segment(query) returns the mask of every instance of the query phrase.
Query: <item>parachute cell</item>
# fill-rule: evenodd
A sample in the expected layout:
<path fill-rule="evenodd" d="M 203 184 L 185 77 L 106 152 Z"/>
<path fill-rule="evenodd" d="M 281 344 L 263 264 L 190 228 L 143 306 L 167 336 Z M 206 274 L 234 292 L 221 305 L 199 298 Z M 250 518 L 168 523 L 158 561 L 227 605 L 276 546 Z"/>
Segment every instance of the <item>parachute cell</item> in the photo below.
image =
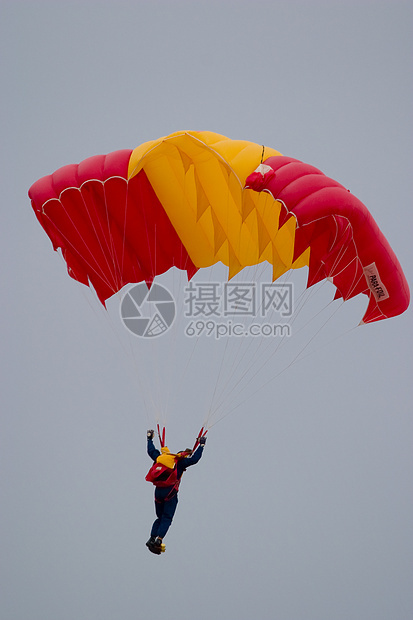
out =
<path fill-rule="evenodd" d="M 309 266 L 308 287 L 328 277 L 337 288 L 336 296 L 346 300 L 364 292 L 369 298 L 369 304 L 363 319 L 364 323 L 370 322 L 398 315 L 405 311 L 409 303 L 409 289 L 401 267 L 393 251 L 368 210 L 360 201 L 339 183 L 327 177 L 317 169 L 292 158 L 280 156 L 268 158 L 265 163 L 267 168 L 256 171 L 247 179 L 247 184 L 257 191 L 267 191 L 286 206 L 286 212 L 294 214 L 297 222 L 294 252 L 297 257 L 307 247 L 311 248 Z"/>

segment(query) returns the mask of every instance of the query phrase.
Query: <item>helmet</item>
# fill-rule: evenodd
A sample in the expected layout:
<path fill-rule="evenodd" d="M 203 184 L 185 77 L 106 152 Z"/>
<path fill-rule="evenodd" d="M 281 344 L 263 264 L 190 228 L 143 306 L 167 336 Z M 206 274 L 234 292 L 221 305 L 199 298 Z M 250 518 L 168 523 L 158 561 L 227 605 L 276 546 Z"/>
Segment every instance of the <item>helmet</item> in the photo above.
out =
<path fill-rule="evenodd" d="M 185 450 L 178 452 L 178 457 L 182 458 L 186 458 L 192 455 L 193 451 L 191 450 L 193 449 L 187 448 Z"/>

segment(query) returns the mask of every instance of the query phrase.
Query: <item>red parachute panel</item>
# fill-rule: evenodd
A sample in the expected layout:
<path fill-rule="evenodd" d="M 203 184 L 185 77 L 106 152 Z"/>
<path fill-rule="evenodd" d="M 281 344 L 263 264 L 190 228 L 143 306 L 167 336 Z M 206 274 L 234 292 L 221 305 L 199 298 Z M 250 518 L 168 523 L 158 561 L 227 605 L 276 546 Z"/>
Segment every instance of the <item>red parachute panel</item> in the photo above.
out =
<path fill-rule="evenodd" d="M 187 270 L 189 278 L 197 271 L 143 171 L 128 181 L 127 172 L 131 149 L 100 156 L 91 157 L 77 165 L 65 166 L 54 173 L 37 181 L 30 189 L 29 193 L 36 216 L 52 241 L 54 249 L 61 248 L 70 276 L 84 284 L 91 283 L 102 303 L 128 283 L 144 281 L 151 282 L 156 275 L 163 273 L 173 266 Z"/>
<path fill-rule="evenodd" d="M 264 163 L 264 169 L 253 173 L 246 179 L 246 185 L 257 191 L 269 190 L 275 199 L 281 200 L 287 208 L 286 218 L 292 212 L 297 220 L 295 244 L 295 257 L 299 256 L 306 248 L 311 247 L 308 283 L 308 287 L 325 278 L 330 278 L 337 288 L 337 295 L 347 299 L 361 293 L 368 295 L 370 301 L 362 322 L 371 322 L 400 314 L 408 308 L 410 296 L 408 285 L 398 260 L 367 208 L 353 195 L 337 182 L 329 178 L 314 167 L 288 157 L 280 156 L 268 158 Z"/>

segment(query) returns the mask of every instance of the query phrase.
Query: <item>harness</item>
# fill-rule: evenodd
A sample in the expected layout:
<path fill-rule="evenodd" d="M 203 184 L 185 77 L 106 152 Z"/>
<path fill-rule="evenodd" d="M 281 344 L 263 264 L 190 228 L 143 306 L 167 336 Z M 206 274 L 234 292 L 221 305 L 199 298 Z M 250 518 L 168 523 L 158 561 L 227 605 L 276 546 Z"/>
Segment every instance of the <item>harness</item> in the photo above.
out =
<path fill-rule="evenodd" d="M 160 500 L 155 497 L 155 502 L 159 503 L 170 500 L 178 492 L 181 476 L 178 480 L 177 464 L 181 459 L 179 454 L 171 454 L 165 444 L 165 428 L 162 429 L 162 435 L 158 423 L 158 433 L 160 440 L 162 452 L 152 465 L 145 479 L 153 484 L 157 488 L 166 488 L 171 487 L 170 491 L 164 499 Z M 202 428 L 196 440 L 193 451 L 195 450 L 199 443 L 199 439 L 207 432 Z"/>

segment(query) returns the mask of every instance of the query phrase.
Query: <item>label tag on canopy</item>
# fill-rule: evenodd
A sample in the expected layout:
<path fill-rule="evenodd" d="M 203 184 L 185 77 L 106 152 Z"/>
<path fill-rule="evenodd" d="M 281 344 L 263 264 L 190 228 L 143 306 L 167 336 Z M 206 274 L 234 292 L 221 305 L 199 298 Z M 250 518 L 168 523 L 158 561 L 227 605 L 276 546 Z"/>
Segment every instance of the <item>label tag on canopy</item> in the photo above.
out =
<path fill-rule="evenodd" d="M 377 302 L 382 301 L 389 298 L 388 292 L 381 280 L 379 274 L 376 264 L 373 263 L 363 268 L 363 271 L 367 281 L 367 283 L 375 298 Z"/>

